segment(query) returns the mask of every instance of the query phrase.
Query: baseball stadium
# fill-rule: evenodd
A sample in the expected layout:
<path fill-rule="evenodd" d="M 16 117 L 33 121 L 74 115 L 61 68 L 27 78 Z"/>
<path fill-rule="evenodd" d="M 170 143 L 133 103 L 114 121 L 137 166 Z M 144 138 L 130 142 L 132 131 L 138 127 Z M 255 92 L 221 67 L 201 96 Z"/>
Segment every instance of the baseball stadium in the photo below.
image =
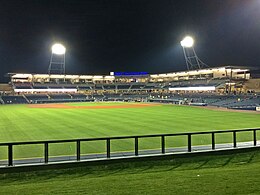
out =
<path fill-rule="evenodd" d="M 149 188 L 153 194 L 172 192 L 182 193 L 184 185 L 186 193 L 199 193 L 197 185 L 204 183 L 204 193 L 222 194 L 223 192 L 238 193 L 253 193 L 259 191 L 258 185 L 247 186 L 249 182 L 257 184 L 259 176 L 259 170 L 260 155 L 258 150 L 260 137 L 260 78 L 252 76 L 250 67 L 223 65 L 216 67 L 210 67 L 201 61 L 196 54 L 189 37 L 181 42 L 187 67 L 185 71 L 153 74 L 146 72 L 111 72 L 106 75 L 73 75 L 65 73 L 65 48 L 60 44 L 54 44 L 47 74 L 16 73 L 8 73 L 9 82 L 0 85 L 0 172 L 14 172 L 8 176 L 1 175 L 3 186 L 0 190 L 2 194 L 12 191 L 13 193 L 24 189 L 24 193 L 38 194 L 43 186 L 38 183 L 39 180 L 46 180 L 50 175 L 55 177 L 46 183 L 46 187 L 52 189 L 51 193 L 69 193 L 69 189 L 81 182 L 88 182 L 89 185 L 79 188 L 76 193 L 87 191 L 99 193 L 104 193 L 106 188 L 112 188 L 109 193 L 121 194 L 127 190 L 138 194 L 143 193 Z M 11 190 L 8 184 L 13 182 L 18 173 L 27 180 Z M 169 185 L 167 181 L 177 178 L 175 186 Z M 156 184 L 148 182 L 154 177 L 160 178 Z M 65 183 L 64 178 L 69 180 L 74 177 L 78 179 Z M 129 182 L 129 186 L 123 186 L 122 180 Z M 229 186 L 225 183 L 225 179 L 231 180 Z M 218 181 L 217 187 L 211 184 Z M 189 188 L 183 183 L 190 183 Z M 233 190 L 228 192 L 228 186 Z"/>

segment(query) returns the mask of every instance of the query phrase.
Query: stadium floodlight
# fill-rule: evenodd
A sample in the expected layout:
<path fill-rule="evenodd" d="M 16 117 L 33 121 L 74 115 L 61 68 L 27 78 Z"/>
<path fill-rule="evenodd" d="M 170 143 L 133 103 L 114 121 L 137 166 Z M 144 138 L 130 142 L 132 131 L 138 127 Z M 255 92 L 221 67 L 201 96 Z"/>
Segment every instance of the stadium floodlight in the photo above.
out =
<path fill-rule="evenodd" d="M 52 51 L 51 56 L 50 62 L 48 70 L 48 74 L 65 74 L 65 57 L 66 49 L 63 45 L 59 43 L 55 43 L 51 48 Z"/>
<path fill-rule="evenodd" d="M 207 65 L 199 59 L 197 55 L 193 46 L 194 44 L 194 39 L 190 36 L 186 36 L 180 43 L 183 49 L 184 56 L 185 58 L 186 64 L 188 71 L 191 70 L 201 69 L 205 67 L 207 67 Z"/>
<path fill-rule="evenodd" d="M 193 38 L 189 36 L 187 36 L 180 42 L 182 47 L 188 47 L 188 48 L 193 46 L 194 42 Z"/>
<path fill-rule="evenodd" d="M 59 55 L 61 55 L 65 54 L 66 50 L 66 48 L 61 44 L 57 43 L 53 45 L 52 48 L 52 53 Z"/>

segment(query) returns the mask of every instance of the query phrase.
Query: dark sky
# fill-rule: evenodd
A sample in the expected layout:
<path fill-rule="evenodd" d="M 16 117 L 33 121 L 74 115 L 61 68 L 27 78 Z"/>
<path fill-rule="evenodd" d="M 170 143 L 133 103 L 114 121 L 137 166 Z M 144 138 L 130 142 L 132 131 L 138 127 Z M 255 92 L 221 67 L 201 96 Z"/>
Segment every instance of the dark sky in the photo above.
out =
<path fill-rule="evenodd" d="M 0 0 L 0 81 L 3 81 L 5 73 L 11 72 L 34 73 L 47 73 L 51 52 L 50 48 L 54 42 L 61 42 L 67 47 L 66 60 L 66 74 L 107 74 L 111 71 L 145 71 L 151 73 L 159 73 L 186 70 L 182 49 L 179 43 L 187 33 L 196 39 L 195 47 L 197 54 L 203 61 L 211 66 L 229 65 L 260 66 L 260 0 L 81 0 Z"/>

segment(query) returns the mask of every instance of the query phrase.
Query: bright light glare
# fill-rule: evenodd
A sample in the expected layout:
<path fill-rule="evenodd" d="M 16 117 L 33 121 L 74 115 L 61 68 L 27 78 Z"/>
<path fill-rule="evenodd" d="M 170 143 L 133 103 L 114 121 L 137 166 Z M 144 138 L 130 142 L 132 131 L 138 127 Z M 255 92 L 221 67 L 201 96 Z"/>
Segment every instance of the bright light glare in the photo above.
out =
<path fill-rule="evenodd" d="M 64 93 L 66 92 L 70 93 L 68 92 L 72 92 L 76 93 L 77 91 L 77 89 L 75 88 L 69 88 L 65 89 L 63 88 L 59 88 L 57 89 L 14 89 L 14 91 L 18 93 L 19 92 L 31 92 L 29 93 L 36 92 L 60 92 Z"/>
<path fill-rule="evenodd" d="M 192 47 L 194 43 L 194 41 L 192 37 L 188 36 L 187 36 L 180 42 L 182 47 Z"/>
<path fill-rule="evenodd" d="M 197 87 L 179 87 L 169 88 L 170 91 L 177 91 L 175 90 L 182 91 L 212 91 L 216 90 L 216 87 L 214 86 L 199 86 Z"/>
<path fill-rule="evenodd" d="M 52 48 L 52 53 L 59 55 L 65 54 L 66 50 L 66 48 L 61 44 L 57 43 L 53 45 Z"/>

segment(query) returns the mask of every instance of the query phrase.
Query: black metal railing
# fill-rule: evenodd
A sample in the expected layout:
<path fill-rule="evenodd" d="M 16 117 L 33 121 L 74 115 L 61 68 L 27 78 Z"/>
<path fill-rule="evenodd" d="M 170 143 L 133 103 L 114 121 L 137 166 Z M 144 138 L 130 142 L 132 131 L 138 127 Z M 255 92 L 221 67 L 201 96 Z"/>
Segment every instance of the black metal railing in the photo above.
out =
<path fill-rule="evenodd" d="M 111 158 L 111 140 L 115 140 L 132 139 L 134 140 L 134 156 L 139 156 L 140 149 L 139 148 L 139 140 L 145 138 L 156 138 L 154 137 L 160 138 L 160 153 L 165 155 L 166 151 L 166 138 L 171 137 L 179 136 L 183 136 L 187 137 L 187 152 L 192 152 L 192 136 L 197 135 L 211 135 L 211 150 L 216 150 L 216 135 L 226 133 L 232 133 L 233 141 L 233 148 L 237 148 L 237 133 L 242 132 L 251 132 L 252 136 L 250 140 L 253 144 L 252 147 L 257 146 L 257 132 L 260 131 L 260 128 L 255 128 L 253 129 L 245 129 L 229 130 L 209 131 L 197 132 L 187 133 L 165 134 L 148 135 L 132 136 L 111 137 L 95 138 L 78 139 L 62 140 L 36 141 L 22 142 L 4 143 L 0 143 L 0 147 L 7 146 L 7 153 L 8 155 L 7 166 L 14 166 L 14 160 L 13 150 L 14 146 L 23 145 L 43 145 L 43 150 L 44 150 L 43 154 L 44 164 L 48 164 L 50 159 L 49 150 L 49 144 L 66 143 L 75 143 L 76 148 L 75 153 L 75 157 L 76 161 L 81 161 L 82 154 L 81 153 L 81 142 L 103 141 L 107 142 L 106 143 L 106 158 L 109 159 Z"/>

